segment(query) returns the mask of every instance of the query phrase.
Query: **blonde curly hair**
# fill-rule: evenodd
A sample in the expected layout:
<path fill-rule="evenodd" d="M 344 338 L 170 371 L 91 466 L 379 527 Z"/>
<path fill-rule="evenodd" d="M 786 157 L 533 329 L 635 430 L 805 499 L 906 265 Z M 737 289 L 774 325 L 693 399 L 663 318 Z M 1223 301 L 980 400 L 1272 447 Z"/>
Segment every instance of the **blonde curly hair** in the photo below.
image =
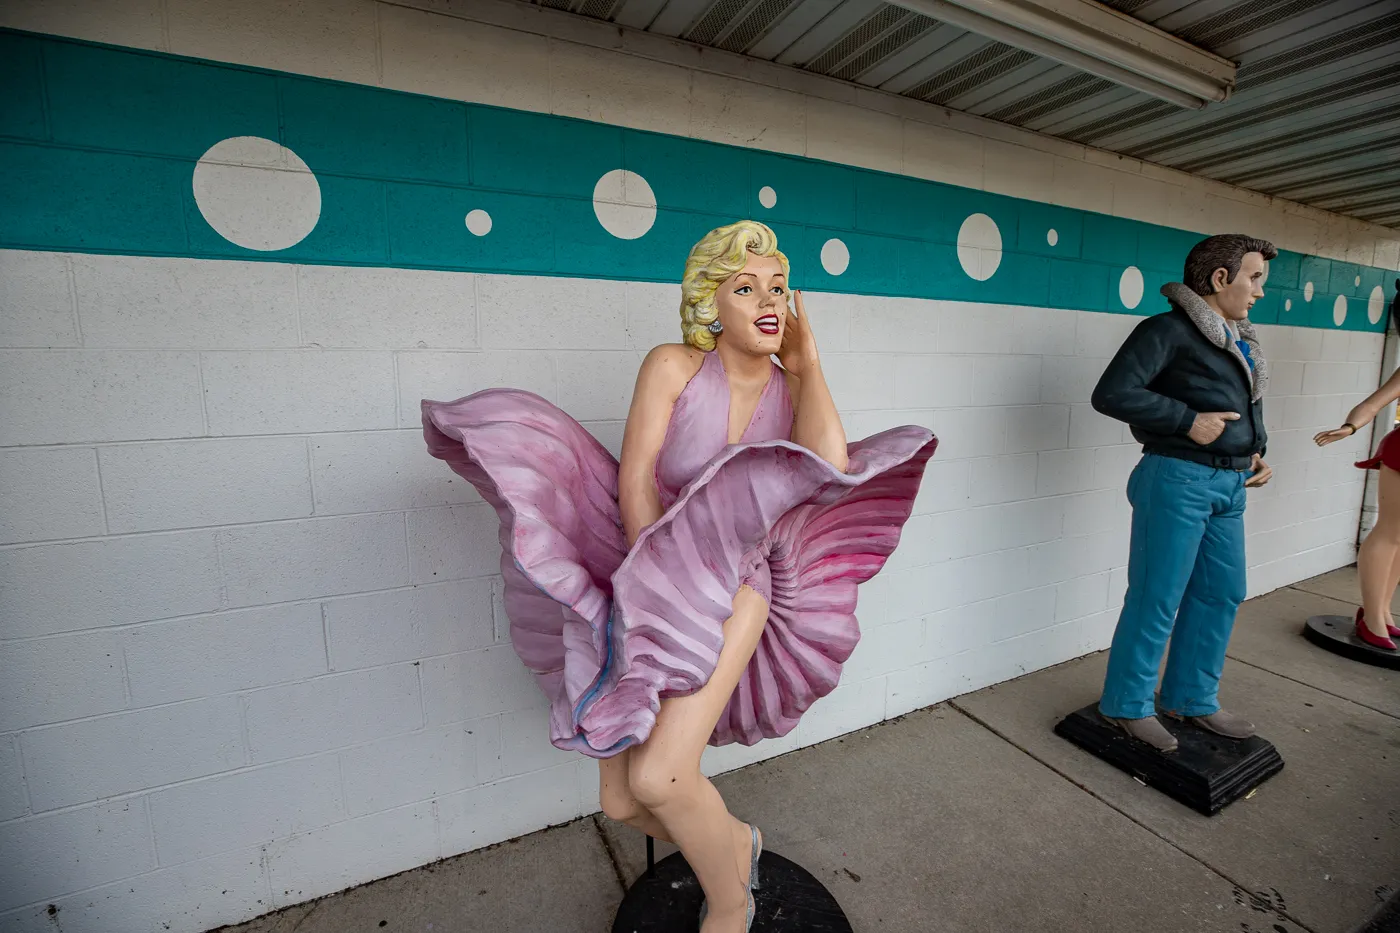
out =
<path fill-rule="evenodd" d="M 771 228 L 757 221 L 744 220 L 712 230 L 693 246 L 687 259 L 682 280 L 681 323 L 684 343 L 703 351 L 712 351 L 716 345 L 716 337 L 707 327 L 718 318 L 714 298 L 719 286 L 744 268 L 751 254 L 763 257 L 775 257 L 779 259 L 785 277 L 791 272 L 788 258 L 777 247 L 777 236 Z"/>

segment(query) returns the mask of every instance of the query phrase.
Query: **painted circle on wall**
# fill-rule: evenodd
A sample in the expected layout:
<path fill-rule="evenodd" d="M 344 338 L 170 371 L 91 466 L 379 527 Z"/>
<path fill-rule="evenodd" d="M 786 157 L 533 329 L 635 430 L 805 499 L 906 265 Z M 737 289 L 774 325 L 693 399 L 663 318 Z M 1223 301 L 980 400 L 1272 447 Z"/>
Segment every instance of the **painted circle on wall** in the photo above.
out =
<path fill-rule="evenodd" d="M 771 209 L 776 206 L 777 200 L 777 194 L 775 189 L 770 186 L 763 186 L 758 193 L 759 202 L 765 209 Z"/>
<path fill-rule="evenodd" d="M 657 211 L 656 199 L 650 184 L 640 175 L 629 170 L 616 169 L 603 174 L 595 185 L 593 193 L 593 207 L 599 223 L 612 235 L 621 239 L 637 239 L 645 235 L 654 224 Z"/>
<path fill-rule="evenodd" d="M 1291 311 L 1292 304 L 1291 302 L 1291 298 L 1285 299 L 1284 308 L 1285 311 Z"/>
<path fill-rule="evenodd" d="M 1354 285 L 1358 288 L 1361 284 L 1361 277 L 1357 274 L 1354 279 Z"/>
<path fill-rule="evenodd" d="M 1144 279 L 1140 270 L 1134 266 L 1129 266 L 1121 274 L 1119 284 L 1119 296 L 1122 303 L 1127 309 L 1135 309 L 1141 302 L 1144 292 Z"/>
<path fill-rule="evenodd" d="M 305 162 L 291 150 L 270 139 L 252 136 L 226 138 L 208 149 L 197 162 L 192 177 L 193 195 L 201 214 L 208 224 L 228 241 L 248 249 L 260 251 L 284 250 L 299 243 L 314 229 L 320 217 L 322 202 L 318 181 Z"/>
<path fill-rule="evenodd" d="M 1055 229 L 1052 228 L 1047 231 L 1046 237 L 1048 245 L 1052 246 L 1056 246 L 1059 238 L 1058 233 Z"/>
<path fill-rule="evenodd" d="M 1345 296 L 1338 295 L 1334 303 L 1333 314 L 1333 318 L 1335 325 L 1339 327 L 1343 325 L 1346 319 L 1347 313 L 1347 302 Z"/>
<path fill-rule="evenodd" d="M 830 238 L 823 244 L 820 255 L 820 259 L 822 266 L 827 273 L 834 276 L 839 276 L 847 270 L 850 260 L 849 249 L 843 241 L 837 238 Z"/>
<path fill-rule="evenodd" d="M 1307 303 L 1311 301 L 1314 293 L 1314 284 L 1310 281 L 1304 285 L 1303 294 L 1304 299 Z"/>
<path fill-rule="evenodd" d="M 1002 241 L 1000 231 L 993 219 L 982 213 L 974 213 L 966 218 L 960 226 L 957 241 L 957 255 L 964 272 L 975 280 L 984 281 L 992 277 L 999 266 L 1002 255 Z"/>
<path fill-rule="evenodd" d="M 1368 299 L 1368 318 L 1371 324 L 1377 324 L 1381 321 L 1384 310 L 1385 302 L 1384 292 L 1381 286 L 1375 286 L 1371 292 Z"/>
<path fill-rule="evenodd" d="M 465 216 L 465 225 L 472 234 L 479 237 L 487 235 L 491 231 L 493 222 L 489 213 L 482 209 L 474 209 Z"/>

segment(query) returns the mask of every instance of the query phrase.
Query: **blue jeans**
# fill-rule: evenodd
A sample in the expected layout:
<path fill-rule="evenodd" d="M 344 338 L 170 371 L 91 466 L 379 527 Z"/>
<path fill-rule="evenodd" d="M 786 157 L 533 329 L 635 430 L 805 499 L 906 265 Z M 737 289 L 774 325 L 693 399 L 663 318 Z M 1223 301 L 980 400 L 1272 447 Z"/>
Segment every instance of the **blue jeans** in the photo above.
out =
<path fill-rule="evenodd" d="M 1127 593 L 1112 643 L 1100 710 L 1106 716 L 1133 720 L 1154 715 L 1153 694 L 1162 653 L 1170 637 L 1171 646 L 1160 692 L 1161 709 L 1180 715 L 1201 716 L 1218 711 L 1218 686 L 1237 609 L 1246 596 L 1244 513 L 1246 473 L 1218 469 L 1184 460 L 1149 454 L 1143 457 L 1128 480 L 1128 497 L 1133 509 Z"/>

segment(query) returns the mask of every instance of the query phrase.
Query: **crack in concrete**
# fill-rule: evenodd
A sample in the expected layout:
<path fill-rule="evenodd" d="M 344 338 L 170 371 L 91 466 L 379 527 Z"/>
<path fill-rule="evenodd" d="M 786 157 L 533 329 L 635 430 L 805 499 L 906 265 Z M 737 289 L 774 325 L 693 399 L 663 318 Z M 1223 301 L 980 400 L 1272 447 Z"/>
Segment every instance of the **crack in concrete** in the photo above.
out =
<path fill-rule="evenodd" d="M 589 817 L 593 824 L 611 864 L 621 891 L 625 895 L 628 889 L 626 877 L 621 861 L 620 855 L 616 852 L 606 832 L 597 816 L 593 815 Z"/>
<path fill-rule="evenodd" d="M 1230 884 L 1233 888 L 1245 891 L 1251 890 L 1246 884 L 1233 878 L 1222 869 L 1199 857 L 1170 838 L 1115 804 L 1059 768 L 1039 756 L 961 706 L 954 700 L 947 700 L 947 705 L 1063 779 L 1151 834 Z M 1291 914 L 1275 909 L 1277 916 L 1294 924 L 1308 933 L 1319 933 L 1319 931 L 1302 922 Z"/>
<path fill-rule="evenodd" d="M 1400 716 L 1388 711 L 1374 707 L 1350 697 L 1335 693 L 1326 689 L 1265 666 L 1259 663 L 1241 658 L 1227 651 L 1227 657 L 1239 663 L 1309 688 L 1328 696 L 1350 703 L 1393 719 L 1400 719 Z M 1312 591 L 1298 585 L 1290 585 L 1284 589 L 1348 605 L 1348 601 L 1330 594 Z"/>
<path fill-rule="evenodd" d="M 1310 689 L 1329 697 L 1343 701 L 1375 713 L 1394 719 L 1400 719 L 1395 713 L 1373 707 L 1356 699 L 1332 692 L 1307 682 L 1247 660 L 1236 657 L 1227 653 L 1227 657 L 1239 663 Z"/>
<path fill-rule="evenodd" d="M 302 916 L 296 920 L 287 933 L 296 933 L 311 917 L 317 913 L 323 901 L 319 899 L 312 902 L 309 909 Z"/>

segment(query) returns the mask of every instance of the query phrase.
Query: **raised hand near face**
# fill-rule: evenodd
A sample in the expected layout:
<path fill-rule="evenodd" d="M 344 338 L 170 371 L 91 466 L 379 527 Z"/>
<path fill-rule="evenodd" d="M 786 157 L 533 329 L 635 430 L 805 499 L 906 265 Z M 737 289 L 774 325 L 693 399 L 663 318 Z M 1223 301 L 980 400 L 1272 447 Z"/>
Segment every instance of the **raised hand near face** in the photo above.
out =
<path fill-rule="evenodd" d="M 784 369 L 796 376 L 801 377 L 805 371 L 819 364 L 817 345 L 803 301 L 802 294 L 799 290 L 793 292 L 794 306 L 787 318 L 778 357 Z"/>

